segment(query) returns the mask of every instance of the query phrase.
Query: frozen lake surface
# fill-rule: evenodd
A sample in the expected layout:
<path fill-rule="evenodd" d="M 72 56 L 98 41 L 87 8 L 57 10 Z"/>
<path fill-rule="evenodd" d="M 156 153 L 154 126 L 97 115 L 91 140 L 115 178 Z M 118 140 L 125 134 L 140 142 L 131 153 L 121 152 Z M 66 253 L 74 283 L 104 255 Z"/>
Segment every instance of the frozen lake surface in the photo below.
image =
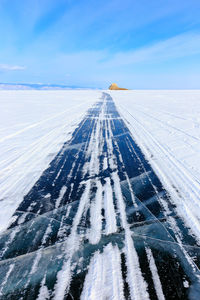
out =
<path fill-rule="evenodd" d="M 26 91 L 1 91 L 4 113 L 1 132 L 1 193 L 0 210 L 2 216 L 0 220 L 0 299 L 171 299 L 197 299 L 200 292 L 200 250 L 199 246 L 200 236 L 199 182 L 200 167 L 198 163 L 200 134 L 199 126 L 200 92 L 156 91 L 123 92 L 81 91 L 51 91 L 46 92 Z M 190 109 L 186 109 L 186 101 L 191 99 Z M 196 108 L 192 114 L 191 107 Z M 173 104 L 177 111 L 172 109 Z"/>

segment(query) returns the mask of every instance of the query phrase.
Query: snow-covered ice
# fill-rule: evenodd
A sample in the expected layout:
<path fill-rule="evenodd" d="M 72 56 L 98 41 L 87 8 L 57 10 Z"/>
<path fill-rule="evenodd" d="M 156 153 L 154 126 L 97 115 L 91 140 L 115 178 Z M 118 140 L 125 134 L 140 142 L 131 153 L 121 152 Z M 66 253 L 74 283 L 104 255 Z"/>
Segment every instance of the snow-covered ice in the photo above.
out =
<path fill-rule="evenodd" d="M 192 229 L 194 233 L 200 238 L 200 90 L 172 90 L 168 91 L 156 90 L 147 90 L 145 91 L 126 91 L 126 93 L 119 91 L 109 91 L 121 113 L 127 121 L 127 125 L 132 133 L 139 146 L 140 146 L 164 185 L 173 198 L 179 213 L 183 216 L 185 221 Z"/>
<path fill-rule="evenodd" d="M 20 299 L 129 299 L 133 300 L 154 299 L 195 299 L 200 292 L 200 192 L 200 91 L 100 91 L 86 90 L 70 91 L 0 91 L 1 111 L 0 148 L 1 146 L 0 171 L 0 294 L 3 300 L 14 296 Z"/>

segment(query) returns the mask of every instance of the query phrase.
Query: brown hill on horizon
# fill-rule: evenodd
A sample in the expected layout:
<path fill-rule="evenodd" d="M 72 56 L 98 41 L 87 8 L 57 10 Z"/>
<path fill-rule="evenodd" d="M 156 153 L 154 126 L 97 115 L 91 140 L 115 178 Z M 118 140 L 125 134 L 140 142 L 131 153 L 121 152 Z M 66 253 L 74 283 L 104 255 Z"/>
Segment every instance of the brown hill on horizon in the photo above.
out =
<path fill-rule="evenodd" d="M 112 83 L 109 87 L 110 90 L 129 90 L 125 88 L 123 88 L 117 87 L 119 86 L 115 83 Z"/>

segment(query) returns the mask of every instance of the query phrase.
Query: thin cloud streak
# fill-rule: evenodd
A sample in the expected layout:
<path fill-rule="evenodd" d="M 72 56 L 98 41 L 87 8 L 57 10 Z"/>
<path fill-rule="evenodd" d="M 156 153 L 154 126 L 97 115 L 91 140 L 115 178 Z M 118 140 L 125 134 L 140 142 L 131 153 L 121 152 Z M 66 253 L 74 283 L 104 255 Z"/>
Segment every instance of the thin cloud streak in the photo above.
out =
<path fill-rule="evenodd" d="M 168 40 L 161 41 L 155 44 L 143 47 L 136 50 L 124 52 L 116 53 L 110 61 L 105 62 L 104 66 L 108 66 L 111 67 L 116 65 L 121 66 L 142 63 L 146 62 L 149 63 L 158 63 L 179 58 L 200 54 L 200 34 L 194 33 L 186 33 L 167 39 Z"/>
<path fill-rule="evenodd" d="M 15 71 L 24 70 L 27 68 L 24 66 L 14 65 L 0 64 L 0 70 L 3 71 Z"/>
<path fill-rule="evenodd" d="M 111 69 L 115 70 L 119 68 L 134 65 L 138 65 L 151 64 L 158 65 L 166 62 L 175 60 L 200 54 L 200 34 L 194 33 L 189 32 L 189 33 L 182 34 L 159 42 L 155 44 L 146 46 L 132 51 L 117 52 L 113 54 L 106 51 L 82 51 L 70 54 L 60 55 L 56 62 L 59 65 L 65 65 L 69 68 L 76 69 L 80 72 L 86 68 L 90 70 L 92 69 L 97 70 L 104 70 Z"/>

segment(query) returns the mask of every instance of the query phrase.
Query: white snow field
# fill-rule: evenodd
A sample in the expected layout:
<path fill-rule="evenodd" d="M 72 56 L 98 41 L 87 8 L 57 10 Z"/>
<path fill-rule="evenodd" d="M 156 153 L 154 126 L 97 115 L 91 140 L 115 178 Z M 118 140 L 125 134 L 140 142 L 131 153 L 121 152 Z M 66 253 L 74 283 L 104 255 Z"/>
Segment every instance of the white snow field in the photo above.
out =
<path fill-rule="evenodd" d="M 72 132 L 83 117 L 86 112 L 92 105 L 101 96 L 101 92 L 93 90 L 45 91 L 38 91 L 34 90 L 28 91 L 17 90 L 12 91 L 2 90 L 0 93 L 0 196 L 0 232 L 8 226 L 10 218 L 22 200 L 24 195 L 27 193 L 59 150 L 63 143 L 70 139 Z"/>
<path fill-rule="evenodd" d="M 109 91 L 121 114 L 127 121 L 127 125 L 155 171 L 170 194 L 177 208 L 178 212 L 200 240 L 200 90 L 147 90 L 145 91 Z"/>
<path fill-rule="evenodd" d="M 40 299 L 69 300 L 74 299 L 97 300 L 198 299 L 200 292 L 200 117 L 200 91 L 129 91 L 68 90 L 64 91 L 0 91 L 1 114 L 0 145 L 1 149 L 0 172 L 0 299 L 17 299 L 30 300 Z"/>

